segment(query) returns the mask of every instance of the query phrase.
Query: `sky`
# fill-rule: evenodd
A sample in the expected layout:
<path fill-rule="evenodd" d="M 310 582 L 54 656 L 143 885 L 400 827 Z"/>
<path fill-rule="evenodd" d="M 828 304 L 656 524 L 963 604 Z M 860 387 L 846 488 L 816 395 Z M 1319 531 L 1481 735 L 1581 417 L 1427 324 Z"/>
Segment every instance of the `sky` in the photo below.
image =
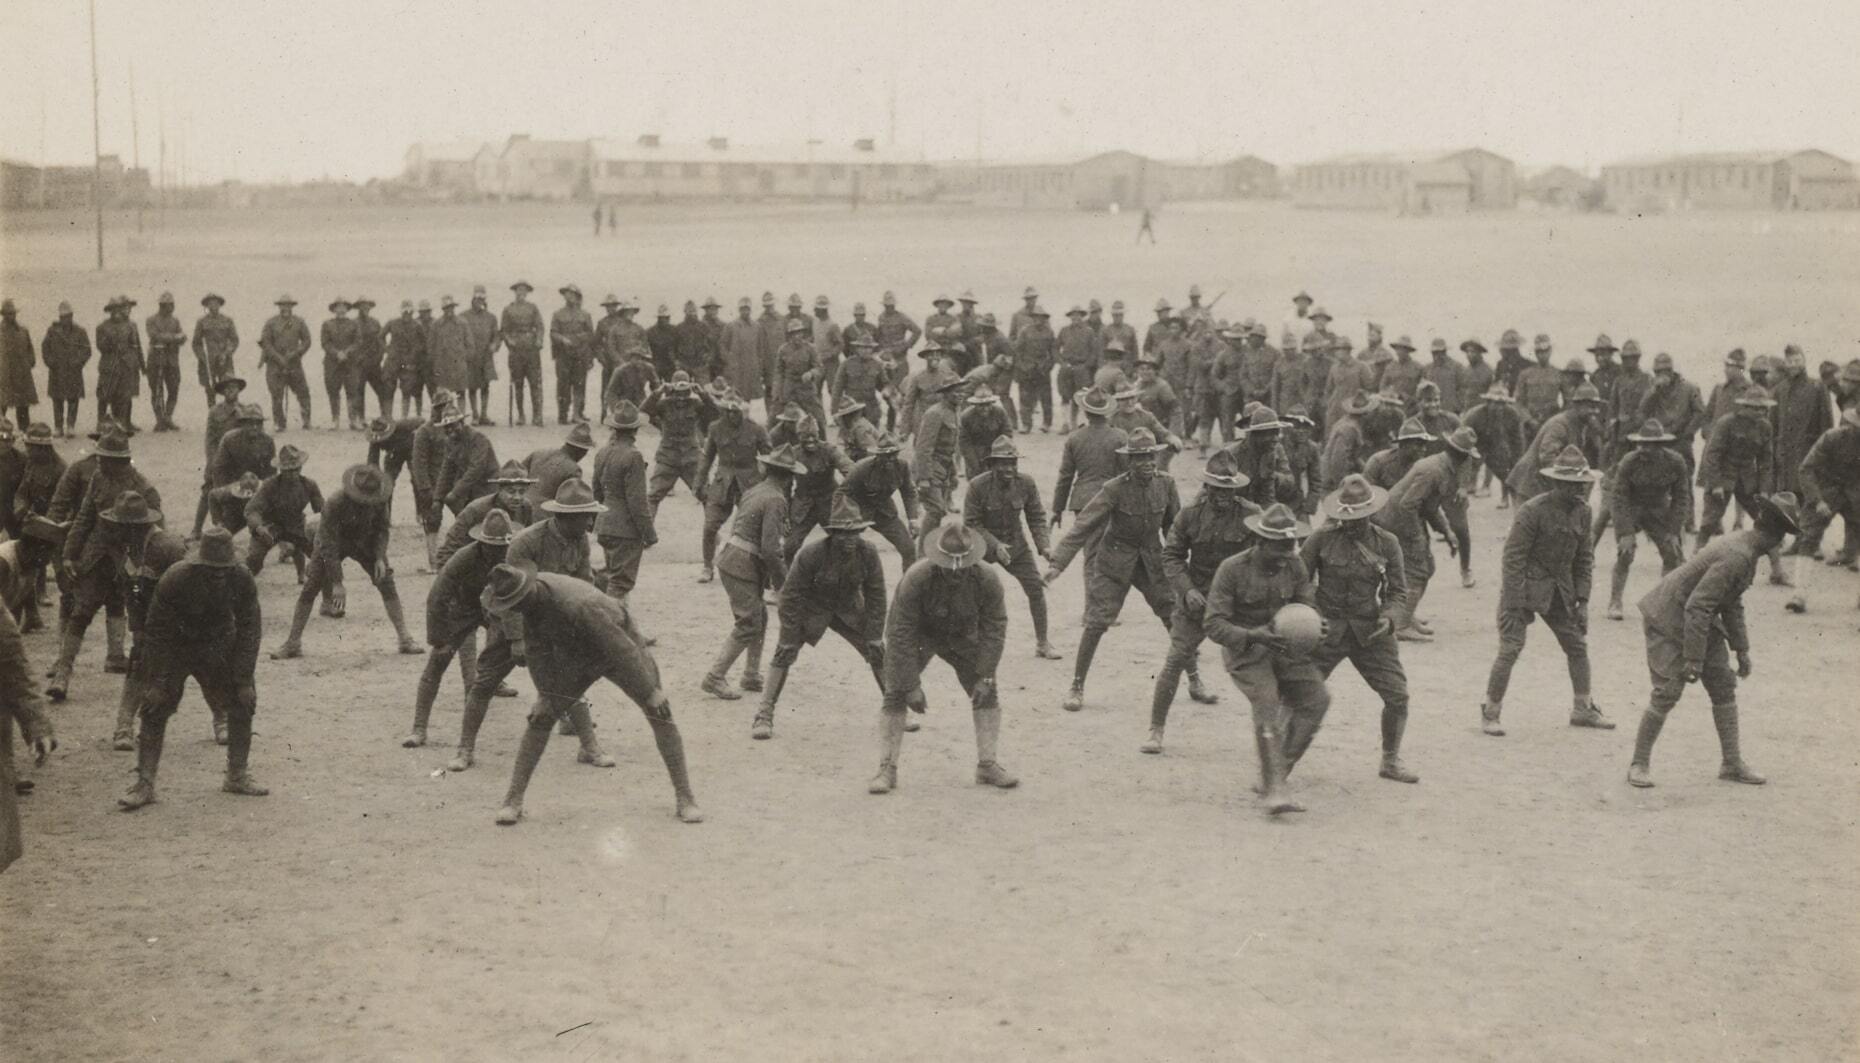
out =
<path fill-rule="evenodd" d="M 812 0 L 776 4 L 738 0 L 553 0 L 540 4 L 449 0 L 97 0 L 102 149 L 156 168 L 164 128 L 170 168 L 204 181 L 387 177 L 399 171 L 408 144 L 421 139 L 661 135 L 671 141 L 722 135 L 744 144 L 875 137 L 932 159 L 1048 156 L 1119 147 L 1171 159 L 1252 153 L 1284 165 L 1344 152 L 1485 146 L 1528 165 L 1560 163 L 1592 168 L 1617 158 L 1656 152 L 1820 147 L 1860 160 L 1860 0 L 1613 0 L 1364 0 L 1016 3 L 1011 0 Z M 0 39 L 8 43 L 6 90 L 0 94 L 0 156 L 26 161 L 88 162 L 92 154 L 87 12 L 82 0 L 0 0 Z M 131 73 L 141 131 L 132 138 Z"/>

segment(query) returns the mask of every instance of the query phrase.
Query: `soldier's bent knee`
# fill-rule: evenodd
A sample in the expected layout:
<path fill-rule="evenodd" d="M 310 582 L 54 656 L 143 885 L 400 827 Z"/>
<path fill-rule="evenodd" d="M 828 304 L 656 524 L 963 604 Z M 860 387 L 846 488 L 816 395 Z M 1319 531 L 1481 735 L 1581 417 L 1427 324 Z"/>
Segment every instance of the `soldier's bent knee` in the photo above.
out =
<path fill-rule="evenodd" d="M 777 646 L 770 662 L 772 667 L 779 668 L 790 668 L 798 658 L 801 648 L 801 643 L 794 643 L 780 642 Z"/>

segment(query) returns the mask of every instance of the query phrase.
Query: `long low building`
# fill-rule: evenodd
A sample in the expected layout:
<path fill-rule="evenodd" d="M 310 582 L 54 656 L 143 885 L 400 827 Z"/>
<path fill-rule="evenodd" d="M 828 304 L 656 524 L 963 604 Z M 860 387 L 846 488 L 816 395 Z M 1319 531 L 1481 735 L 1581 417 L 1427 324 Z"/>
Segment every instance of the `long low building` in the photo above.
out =
<path fill-rule="evenodd" d="M 861 139 L 845 146 L 816 143 L 777 145 L 739 145 L 719 136 L 700 143 L 668 143 L 650 134 L 631 140 L 597 140 L 590 142 L 590 192 L 597 199 L 794 199 L 893 202 L 928 199 L 935 189 L 935 169 L 916 154 L 878 147 L 872 139 Z"/>
<path fill-rule="evenodd" d="M 1700 209 L 1752 209 L 1797 210 L 1848 209 L 1860 207 L 1860 181 L 1851 162 L 1817 148 L 1788 152 L 1748 152 L 1679 154 L 1622 160 L 1602 167 L 1602 187 L 1607 206 L 1621 213 Z"/>
<path fill-rule="evenodd" d="M 1379 210 L 1410 214 L 1444 214 L 1515 207 L 1518 195 L 1517 167 L 1511 160 L 1483 148 L 1472 148 L 1449 152 L 1403 152 L 1342 155 L 1296 166 L 1290 190 L 1294 203 L 1300 207 Z"/>
<path fill-rule="evenodd" d="M 939 166 L 938 199 L 979 205 L 1031 209 L 1137 209 L 1171 202 L 1275 197 L 1280 194 L 1279 170 L 1271 163 L 1252 155 L 1194 160 L 1157 160 L 1130 151 L 1116 150 L 1080 156 L 947 162 Z"/>

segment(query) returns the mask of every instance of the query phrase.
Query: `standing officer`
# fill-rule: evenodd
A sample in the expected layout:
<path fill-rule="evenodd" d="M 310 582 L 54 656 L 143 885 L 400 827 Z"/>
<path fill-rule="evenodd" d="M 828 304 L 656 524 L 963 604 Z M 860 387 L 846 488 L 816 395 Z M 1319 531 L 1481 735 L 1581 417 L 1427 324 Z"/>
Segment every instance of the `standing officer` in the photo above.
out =
<path fill-rule="evenodd" d="M 648 504 L 655 517 L 660 504 L 682 480 L 702 504 L 702 481 L 699 476 L 704 444 L 701 422 L 703 413 L 715 414 L 716 404 L 705 389 L 696 384 L 686 370 L 674 370 L 668 383 L 652 391 L 641 406 L 641 413 L 650 418 L 661 435 L 654 457 L 654 466 L 649 485 Z"/>
<path fill-rule="evenodd" d="M 48 379 L 47 393 L 53 405 L 55 432 L 61 438 L 70 438 L 77 430 L 78 407 L 85 393 L 83 370 L 92 355 L 91 339 L 85 330 L 73 320 L 73 310 L 69 302 L 61 302 L 58 307 L 58 320 L 48 327 L 41 344 L 41 353 L 47 367 Z"/>
<path fill-rule="evenodd" d="M 610 411 L 603 423 L 612 433 L 611 441 L 598 452 L 594 461 L 592 486 L 594 499 L 607 507 L 596 518 L 594 532 L 604 552 L 605 593 L 624 604 L 637 581 L 643 553 L 657 542 L 653 510 L 648 500 L 646 465 L 633 440 L 643 421 L 640 410 L 624 399 Z"/>
<path fill-rule="evenodd" d="M 1042 412 L 1040 432 L 1050 432 L 1053 421 L 1053 385 L 1052 374 L 1057 356 L 1057 340 L 1050 327 L 1048 312 L 1030 303 L 1025 313 L 1030 317 L 1012 336 L 1014 380 L 1019 393 L 1019 410 L 1022 432 L 1032 432 L 1034 425 L 1034 411 L 1037 406 Z M 1017 324 L 1021 315 L 1016 313 Z"/>
<path fill-rule="evenodd" d="M 357 463 L 343 472 L 341 489 L 327 501 L 315 539 L 314 550 L 295 609 L 290 631 L 284 643 L 270 654 L 275 661 L 302 657 L 301 639 L 317 596 L 340 581 L 343 562 L 350 558 L 360 563 L 382 597 L 384 609 L 396 633 L 399 653 L 413 655 L 424 653 L 408 632 L 389 560 L 391 483 L 383 471 L 371 465 Z"/>
<path fill-rule="evenodd" d="M 0 410 L 11 408 L 16 412 L 19 426 L 23 431 L 30 423 L 30 408 L 37 403 L 37 391 L 31 373 L 37 361 L 29 332 L 17 323 L 17 309 L 13 299 L 0 300 Z"/>
<path fill-rule="evenodd" d="M 1680 539 L 1689 480 L 1684 460 L 1671 448 L 1676 439 L 1656 420 L 1650 419 L 1636 432 L 1627 433 L 1623 442 L 1632 449 L 1623 455 L 1610 476 L 1606 499 L 1616 536 L 1616 550 L 1607 615 L 1612 621 L 1624 618 L 1622 599 L 1639 534 L 1646 534 L 1660 554 L 1663 574 L 1670 573 L 1682 563 Z M 1593 538 L 1599 544 L 1603 524 L 1599 517 Z"/>
<path fill-rule="evenodd" d="M 1075 394 L 1091 386 L 1102 352 L 1098 335 L 1085 321 L 1087 310 L 1075 304 L 1066 312 L 1070 322 L 1059 331 L 1056 338 L 1058 371 L 1055 380 L 1055 388 L 1066 410 L 1066 419 L 1061 433 L 1068 433 L 1078 426 L 1078 410 L 1074 401 Z"/>
<path fill-rule="evenodd" d="M 384 325 L 370 313 L 377 303 L 365 296 L 358 296 L 353 303 L 356 313 L 356 346 L 343 380 L 350 430 L 366 431 L 365 397 L 368 387 L 378 378 L 383 351 Z M 380 415 L 387 418 L 391 413 L 384 404 Z"/>
<path fill-rule="evenodd" d="M 1539 333 L 1533 341 L 1535 364 L 1521 367 L 1511 388 L 1520 410 L 1527 417 L 1527 431 L 1534 434 L 1561 408 L 1563 396 L 1561 375 L 1552 365 L 1553 346 L 1548 335 Z"/>
<path fill-rule="evenodd" d="M 245 796 L 265 796 L 269 791 L 252 780 L 248 767 L 257 699 L 255 669 L 262 622 L 255 582 L 237 562 L 229 532 L 215 528 L 204 532 L 191 556 L 170 566 L 156 585 L 144 625 L 143 696 L 138 711 L 141 720 L 135 784 L 117 804 L 128 812 L 156 801 L 154 786 L 168 722 L 180 703 L 187 679 L 193 678 L 216 717 L 224 716 L 228 732 L 224 792 Z"/>
<path fill-rule="evenodd" d="M 399 316 L 384 327 L 384 358 L 372 384 L 380 403 L 382 418 L 392 417 L 392 397 L 403 380 L 412 381 L 412 387 L 401 388 L 400 417 L 418 416 L 424 411 L 424 395 L 418 384 L 420 367 L 425 358 L 425 332 L 414 316 L 415 306 L 411 300 L 402 300 Z"/>
<path fill-rule="evenodd" d="M 259 342 L 275 428 L 280 433 L 287 430 L 286 393 L 296 396 L 303 429 L 310 429 L 310 393 L 301 362 L 311 345 L 311 336 L 306 322 L 292 313 L 297 302 L 286 293 L 274 301 L 279 312 L 264 324 Z"/>
<path fill-rule="evenodd" d="M 994 441 L 987 454 L 987 468 L 970 481 L 964 500 L 963 515 L 965 525 L 982 533 L 987 543 L 987 560 L 999 565 L 1017 580 L 1026 595 L 1036 641 L 1035 655 L 1042 659 L 1061 659 L 1061 655 L 1048 641 L 1048 619 L 1043 580 L 1034 556 L 1051 561 L 1052 554 L 1046 517 L 1034 478 L 1018 470 L 1018 454 L 1009 435 L 1000 435 Z"/>
<path fill-rule="evenodd" d="M 715 320 L 715 299 L 708 299 L 705 306 L 705 318 L 699 319 L 697 303 L 687 300 L 683 307 L 683 318 L 675 328 L 674 364 L 676 369 L 683 369 L 701 386 L 709 383 L 720 356 L 723 325 Z"/>
<path fill-rule="evenodd" d="M 341 428 L 344 411 L 344 394 L 348 378 L 352 374 L 360 340 L 360 333 L 356 322 L 347 316 L 353 305 L 347 300 L 339 297 L 329 304 L 330 317 L 320 327 L 320 341 L 323 352 L 323 380 L 330 411 L 332 430 Z"/>
<path fill-rule="evenodd" d="M 233 357 L 241 342 L 233 319 L 223 313 L 225 298 L 215 293 L 207 293 L 200 302 L 207 312 L 196 320 L 191 345 L 197 360 L 198 379 L 207 396 L 209 406 L 217 393 L 216 384 L 219 379 L 234 374 Z"/>
<path fill-rule="evenodd" d="M 517 425 L 524 425 L 524 392 L 528 389 L 533 423 L 542 424 L 542 380 L 541 351 L 544 335 L 544 323 L 539 309 L 527 299 L 534 289 L 526 280 L 518 280 L 510 286 L 514 300 L 503 309 L 500 320 L 500 334 L 508 350 L 510 384 Z"/>
<path fill-rule="evenodd" d="M 742 693 L 729 686 L 727 675 L 738 656 L 746 656 L 741 689 L 752 692 L 763 690 L 761 666 L 767 620 L 764 590 L 780 590 L 785 579 L 783 533 L 787 522 L 788 492 L 793 478 L 805 471 L 792 445 L 785 445 L 755 459 L 763 466 L 763 477 L 743 493 L 729 541 L 724 545 L 716 565 L 729 599 L 734 622 L 713 665 L 701 683 L 701 690 L 723 700 L 738 700 Z"/>
<path fill-rule="evenodd" d="M 1709 698 L 1721 749 L 1720 780 L 1762 786 L 1767 779 L 1750 769 L 1741 756 L 1736 680 L 1749 677 L 1753 668 L 1742 597 L 1754 578 L 1758 557 L 1775 552 L 1785 535 L 1800 534 L 1795 496 L 1785 492 L 1752 499 L 1753 528 L 1717 541 L 1668 574 L 1640 602 L 1652 692 L 1640 724 L 1628 776 L 1629 784 L 1643 788 L 1654 786 L 1649 770 L 1652 749 L 1668 715 L 1690 683 L 1701 680 Z M 1736 666 L 1733 671 L 1730 654 L 1735 652 Z"/>
<path fill-rule="evenodd" d="M 1307 539 L 1300 556 L 1317 585 L 1315 604 L 1329 631 L 1312 656 L 1312 663 L 1326 681 L 1340 662 L 1348 659 L 1366 684 L 1384 701 L 1381 717 L 1382 757 L 1379 776 L 1396 782 L 1417 783 L 1419 777 L 1402 765 L 1400 748 L 1408 715 L 1408 690 L 1394 632 L 1408 623 L 1411 612 L 1404 548 L 1395 534 L 1371 520 L 1386 504 L 1390 495 L 1360 475 L 1351 475 L 1320 505 L 1327 522 Z M 1320 720 L 1293 720 L 1285 743 L 1288 772 L 1309 747 Z"/>
<path fill-rule="evenodd" d="M 739 506 L 743 496 L 760 478 L 758 457 L 770 451 L 768 432 L 759 424 L 747 418 L 744 403 L 738 399 L 726 399 L 718 403 L 720 412 L 707 431 L 698 473 L 699 497 L 706 509 L 701 545 L 702 569 L 698 582 L 709 583 L 715 578 L 713 564 L 722 527 Z M 718 474 L 713 481 L 713 467 Z"/>
<path fill-rule="evenodd" d="M 158 311 L 144 321 L 149 343 L 149 354 L 146 368 L 155 423 L 154 430 L 158 432 L 176 430 L 172 416 L 178 393 L 180 375 L 179 352 L 188 339 L 186 330 L 174 313 L 175 297 L 169 292 L 163 292 L 158 299 Z"/>
<path fill-rule="evenodd" d="M 459 661 L 462 683 L 468 692 L 475 683 L 477 668 L 476 631 L 486 623 L 480 600 L 492 570 L 504 561 L 512 536 L 512 520 L 502 509 L 492 509 L 469 532 L 470 541 L 449 557 L 430 587 L 426 605 L 427 660 L 417 685 L 412 729 L 400 744 L 407 749 L 426 745 L 428 721 L 443 675 L 456 655 Z"/>
<path fill-rule="evenodd" d="M 957 411 L 961 398 L 960 379 L 952 379 L 933 390 L 935 402 L 925 413 L 916 428 L 912 464 L 917 498 L 924 514 L 922 526 L 928 528 L 939 524 L 945 514 L 956 511 L 954 493 L 959 484 L 957 465 L 959 450 L 959 430 Z"/>
<path fill-rule="evenodd" d="M 1521 654 L 1530 622 L 1541 617 L 1557 639 L 1567 659 L 1573 694 L 1570 726 L 1609 729 L 1615 728 L 1590 697 L 1591 672 L 1586 640 L 1588 606 L 1592 583 L 1593 557 L 1590 509 L 1585 499 L 1590 486 L 1601 478 L 1578 447 L 1571 443 L 1540 475 L 1552 482 L 1549 490 L 1521 504 L 1508 533 L 1503 554 L 1503 579 L 1497 618 L 1500 646 L 1490 672 L 1482 715 L 1482 729 L 1486 735 L 1503 736 L 1501 713 L 1513 666 Z"/>
<path fill-rule="evenodd" d="M 128 430 L 137 430 L 132 417 L 133 400 L 140 390 L 140 377 L 144 362 L 140 334 L 128 313 L 137 303 L 125 295 L 119 295 L 106 304 L 105 310 L 110 316 L 96 328 L 96 344 L 98 355 L 98 431 L 102 430 L 105 418 L 112 419 Z"/>
<path fill-rule="evenodd" d="M 568 425 L 571 412 L 575 420 L 585 420 L 587 376 L 593 365 L 594 324 L 591 317 L 581 306 L 583 296 L 578 286 L 571 283 L 559 289 L 565 304 L 552 315 L 550 326 L 551 353 L 556 367 L 557 425 Z"/>
<path fill-rule="evenodd" d="M 1126 435 L 1107 422 L 1114 405 L 1109 396 L 1095 389 L 1081 391 L 1076 399 L 1077 407 L 1086 414 L 1086 425 L 1071 435 L 1064 443 L 1051 506 L 1053 528 L 1060 528 L 1065 512 L 1080 513 L 1100 491 L 1105 483 L 1122 471 L 1123 463 L 1119 456 L 1127 440 Z"/>
<path fill-rule="evenodd" d="M 646 329 L 645 337 L 654 369 L 662 380 L 669 380 L 680 367 L 677 362 L 678 330 L 671 322 L 669 305 L 661 303 L 657 307 L 655 324 Z"/>
<path fill-rule="evenodd" d="M 871 454 L 855 462 L 851 471 L 843 477 L 837 492 L 853 501 L 874 524 L 875 530 L 897 550 L 904 566 L 908 568 L 916 558 L 915 542 L 919 526 L 919 513 L 912 473 L 901 457 L 902 446 L 894 434 L 887 433 L 878 439 Z M 901 499 L 906 519 L 900 519 L 896 505 L 892 501 L 894 494 Z"/>

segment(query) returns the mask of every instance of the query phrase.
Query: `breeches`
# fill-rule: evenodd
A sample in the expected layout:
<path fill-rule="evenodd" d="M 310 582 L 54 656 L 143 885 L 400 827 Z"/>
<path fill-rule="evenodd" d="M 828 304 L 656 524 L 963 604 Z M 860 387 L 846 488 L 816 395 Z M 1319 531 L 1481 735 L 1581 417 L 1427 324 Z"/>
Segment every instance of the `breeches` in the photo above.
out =
<path fill-rule="evenodd" d="M 144 678 L 137 711 L 143 720 L 154 723 L 164 722 L 175 713 L 183 696 L 186 682 L 190 677 L 195 680 L 205 701 L 216 716 L 251 718 L 255 714 L 256 698 L 248 704 L 238 696 L 238 683 L 218 668 L 201 663 L 182 665 L 168 663 L 162 674 Z"/>
<path fill-rule="evenodd" d="M 1329 708 L 1330 698 L 1320 672 L 1310 659 L 1284 657 L 1268 652 L 1256 659 L 1227 670 L 1230 678 L 1249 702 L 1256 733 L 1284 734 L 1287 714 L 1320 721 Z"/>
<path fill-rule="evenodd" d="M 1652 685 L 1650 709 L 1663 717 L 1678 703 L 1685 689 L 1684 674 L 1685 661 L 1682 640 L 1669 635 L 1643 620 L 1647 662 Z M 1727 641 L 1715 623 L 1706 638 L 1706 649 L 1699 678 L 1713 705 L 1732 704 L 1736 699 L 1737 677 L 1731 664 Z"/>
<path fill-rule="evenodd" d="M 726 571 L 720 571 L 718 575 L 727 593 L 734 621 L 733 634 L 746 643 L 758 643 L 765 637 L 767 625 L 767 607 L 763 598 L 763 585 L 761 580 L 752 580 L 733 575 Z"/>
<path fill-rule="evenodd" d="M 901 674 L 907 677 L 902 688 L 887 680 L 882 709 L 885 713 L 900 714 L 906 711 L 908 697 L 921 688 L 919 680 L 924 669 L 932 658 L 941 658 L 953 668 L 963 689 L 972 696 L 977 683 L 992 676 L 980 674 L 974 654 L 965 648 L 956 648 L 948 650 L 926 650 L 919 648 L 912 652 L 912 659 L 903 663 L 908 666 Z M 998 696 L 992 693 L 985 703 L 974 707 L 979 709 L 999 708 Z M 899 647 L 887 646 L 887 655 L 900 652 Z M 888 659 L 887 674 L 891 673 L 893 666 Z"/>
<path fill-rule="evenodd" d="M 607 583 L 606 590 L 609 596 L 618 599 L 624 599 L 637 583 L 639 571 L 645 548 L 644 541 L 636 539 L 625 539 L 614 536 L 599 536 L 599 542 L 604 552 L 604 571 Z"/>
<path fill-rule="evenodd" d="M 1086 599 L 1084 622 L 1087 628 L 1105 629 L 1116 621 L 1128 592 L 1134 587 L 1142 594 L 1157 617 L 1168 627 L 1176 610 L 1173 592 L 1159 572 L 1152 575 L 1147 564 L 1139 560 L 1132 568 L 1128 577 L 1106 572 L 1097 563 L 1088 563 L 1085 579 Z"/>
<path fill-rule="evenodd" d="M 1498 615 L 1499 649 L 1488 679 L 1487 700 L 1493 703 L 1503 701 L 1508 688 L 1511 671 L 1524 647 L 1528 627 L 1539 615 L 1553 633 L 1566 656 L 1574 694 L 1586 696 L 1589 692 L 1590 669 L 1583 623 L 1558 594 L 1548 610 L 1540 613 L 1527 609 L 1503 609 Z"/>
<path fill-rule="evenodd" d="M 1349 660 L 1363 680 L 1383 701 L 1386 710 L 1405 714 L 1408 706 L 1408 694 L 1404 670 L 1400 660 L 1396 640 L 1391 632 L 1372 638 L 1363 638 L 1350 629 L 1348 624 L 1338 622 L 1332 635 L 1312 652 L 1311 663 L 1326 680 L 1343 660 Z"/>

